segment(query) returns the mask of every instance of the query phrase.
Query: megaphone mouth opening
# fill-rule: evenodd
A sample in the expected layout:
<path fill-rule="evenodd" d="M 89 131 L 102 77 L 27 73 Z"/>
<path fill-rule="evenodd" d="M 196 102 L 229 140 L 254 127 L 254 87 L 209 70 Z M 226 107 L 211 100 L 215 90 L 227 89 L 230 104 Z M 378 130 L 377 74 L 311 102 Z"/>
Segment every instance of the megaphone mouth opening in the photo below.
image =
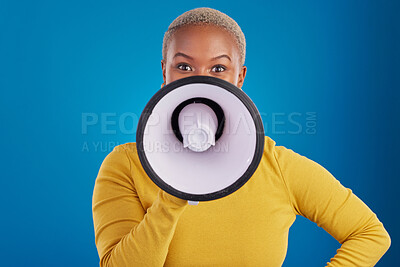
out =
<path fill-rule="evenodd" d="M 251 99 L 240 89 L 230 82 L 212 76 L 189 76 L 170 83 L 154 94 L 145 107 L 139 119 L 136 135 L 136 146 L 138 155 L 144 171 L 153 182 L 163 190 L 179 198 L 194 201 L 208 201 L 221 198 L 231 194 L 243 186 L 251 177 L 259 165 L 264 149 L 264 131 L 262 121 L 258 111 Z M 202 133 L 194 131 L 194 139 L 201 142 L 208 139 L 210 131 L 218 141 L 214 146 L 201 153 L 185 148 L 183 144 L 184 139 L 181 130 L 189 134 L 190 126 L 188 131 L 179 128 L 179 113 L 187 114 L 196 109 L 182 110 L 190 104 L 202 106 L 205 101 L 212 104 L 206 106 L 208 110 L 205 114 L 212 114 L 214 123 L 208 133 L 206 127 L 201 127 L 207 134 L 202 137 Z M 156 124 L 149 121 L 152 114 L 164 114 L 166 120 Z M 167 150 L 146 150 L 145 147 L 160 144 L 167 144 Z M 229 152 L 225 150 L 221 151 L 213 149 L 220 146 L 229 147 Z M 239 121 L 243 120 L 251 123 L 233 124 L 232 121 Z M 175 110 L 175 119 L 170 119 Z M 197 102 L 198 98 L 203 99 L 202 103 Z M 180 149 L 175 149 L 176 145 Z"/>
<path fill-rule="evenodd" d="M 225 124 L 225 115 L 223 110 L 219 104 L 212 100 L 207 98 L 201 97 L 194 97 L 196 98 L 191 98 L 179 104 L 174 110 L 171 117 L 171 125 L 173 133 L 180 142 L 184 143 L 184 138 L 183 138 L 181 130 L 179 126 L 179 116 L 182 110 L 188 105 L 198 103 L 203 104 L 211 108 L 217 118 L 218 124 L 217 128 L 215 132 L 215 136 L 214 143 L 222 136 Z"/>

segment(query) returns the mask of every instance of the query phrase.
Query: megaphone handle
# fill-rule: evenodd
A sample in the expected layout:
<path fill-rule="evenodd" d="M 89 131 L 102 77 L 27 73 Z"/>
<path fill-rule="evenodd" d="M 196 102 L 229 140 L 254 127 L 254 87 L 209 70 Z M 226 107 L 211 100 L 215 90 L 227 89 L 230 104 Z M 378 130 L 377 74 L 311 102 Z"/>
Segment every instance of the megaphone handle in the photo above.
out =
<path fill-rule="evenodd" d="M 199 201 L 192 201 L 188 200 L 188 204 L 191 205 L 198 205 Z"/>

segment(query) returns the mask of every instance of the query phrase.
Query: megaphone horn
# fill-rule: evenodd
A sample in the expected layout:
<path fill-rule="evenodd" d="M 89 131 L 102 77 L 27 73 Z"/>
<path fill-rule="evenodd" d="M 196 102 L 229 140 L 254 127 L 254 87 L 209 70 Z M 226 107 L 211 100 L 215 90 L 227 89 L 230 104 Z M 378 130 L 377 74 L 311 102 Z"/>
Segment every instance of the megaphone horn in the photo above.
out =
<path fill-rule="evenodd" d="M 143 168 L 151 180 L 163 190 L 177 197 L 191 201 L 207 201 L 221 198 L 233 193 L 245 184 L 256 170 L 260 162 L 264 147 L 264 130 L 260 114 L 251 99 L 240 89 L 227 81 L 212 76 L 189 76 L 169 83 L 156 92 L 146 105 L 139 119 L 136 136 L 136 142 L 138 155 Z M 152 116 L 160 118 L 158 123 L 150 122 Z M 158 144 L 162 144 L 162 149 L 154 149 Z M 241 120 L 245 120 L 245 124 L 235 123 Z M 222 147 L 227 149 L 217 149 Z"/>

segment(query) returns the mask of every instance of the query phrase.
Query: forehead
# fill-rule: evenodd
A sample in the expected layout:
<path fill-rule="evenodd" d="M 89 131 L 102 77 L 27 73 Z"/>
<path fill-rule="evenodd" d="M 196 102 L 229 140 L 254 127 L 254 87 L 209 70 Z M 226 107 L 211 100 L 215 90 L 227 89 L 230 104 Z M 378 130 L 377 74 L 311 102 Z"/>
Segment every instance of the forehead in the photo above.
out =
<path fill-rule="evenodd" d="M 190 26 L 185 26 L 177 30 L 171 37 L 167 52 L 168 56 L 177 52 L 189 53 L 193 56 L 203 57 L 208 56 L 212 57 L 219 53 L 224 53 L 236 58 L 238 57 L 239 53 L 235 39 L 227 30 L 213 25 L 188 25 Z"/>

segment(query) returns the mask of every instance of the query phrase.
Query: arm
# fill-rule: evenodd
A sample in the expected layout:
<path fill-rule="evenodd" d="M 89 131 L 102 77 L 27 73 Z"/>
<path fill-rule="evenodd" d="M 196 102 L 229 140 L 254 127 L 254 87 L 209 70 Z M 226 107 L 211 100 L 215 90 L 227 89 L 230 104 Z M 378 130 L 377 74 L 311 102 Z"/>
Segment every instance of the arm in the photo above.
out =
<path fill-rule="evenodd" d="M 126 149 L 118 145 L 104 160 L 99 171 L 94 187 L 92 203 L 94 228 L 95 228 L 95 240 L 99 255 L 101 267 L 112 266 L 162 266 L 166 258 L 169 245 L 171 241 L 179 218 L 187 205 L 187 201 L 175 197 L 160 190 L 152 206 L 145 211 L 136 192 L 134 183 L 131 175 L 130 162 Z"/>
<path fill-rule="evenodd" d="M 279 165 L 284 182 L 288 190 L 289 197 L 292 203 L 296 215 L 301 215 L 315 222 L 318 226 L 323 228 L 337 240 L 342 244 L 335 255 L 327 265 L 331 267 L 336 266 L 372 266 L 376 264 L 390 246 L 391 240 L 383 225 L 378 219 L 375 213 L 353 193 L 351 189 L 345 187 L 329 172 L 319 164 L 284 147 L 278 146 L 275 151 L 275 156 Z"/>

